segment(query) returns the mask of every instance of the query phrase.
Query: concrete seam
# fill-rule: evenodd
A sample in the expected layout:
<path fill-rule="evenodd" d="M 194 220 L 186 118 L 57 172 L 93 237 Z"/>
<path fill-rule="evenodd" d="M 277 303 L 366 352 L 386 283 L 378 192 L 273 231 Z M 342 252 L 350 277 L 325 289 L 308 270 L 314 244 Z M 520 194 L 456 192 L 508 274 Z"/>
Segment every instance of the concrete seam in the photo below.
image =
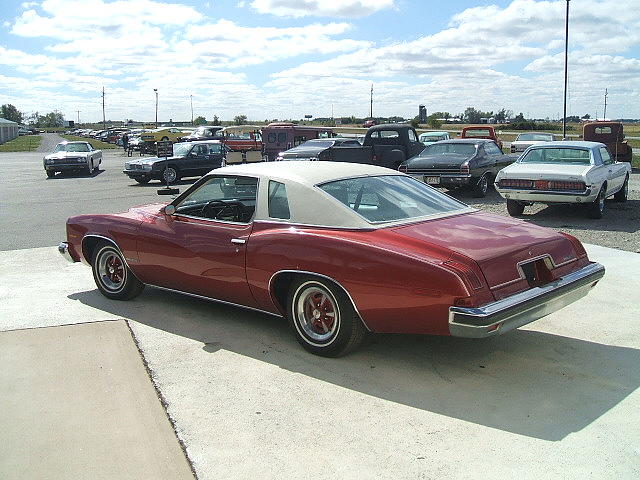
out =
<path fill-rule="evenodd" d="M 170 423 L 172 428 L 190 468 L 195 479 L 198 480 L 198 476 L 192 461 L 189 457 L 185 443 L 179 435 L 176 426 L 175 421 L 168 412 L 168 402 L 167 402 L 154 379 L 152 372 L 141 349 L 137 339 L 130 325 L 129 321 L 125 319 L 120 319 L 124 321 L 131 335 L 133 341 L 139 354 L 150 381 L 154 388 L 157 396 Z"/>
<path fill-rule="evenodd" d="M 45 325 L 33 327 L 16 328 L 12 329 L 4 330 L 0 330 L 0 333 L 5 332 L 10 332 L 32 330 L 61 327 L 72 326 L 77 326 L 95 323 L 114 322 L 120 321 L 124 319 L 108 319 L 104 320 L 85 321 L 72 323 L 67 323 L 52 325 Z"/>

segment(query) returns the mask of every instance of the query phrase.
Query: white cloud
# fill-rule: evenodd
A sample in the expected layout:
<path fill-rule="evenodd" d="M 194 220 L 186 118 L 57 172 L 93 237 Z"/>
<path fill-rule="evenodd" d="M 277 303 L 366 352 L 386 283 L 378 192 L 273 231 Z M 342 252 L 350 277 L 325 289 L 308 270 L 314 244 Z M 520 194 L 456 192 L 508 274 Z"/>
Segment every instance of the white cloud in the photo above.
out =
<path fill-rule="evenodd" d="M 329 17 L 344 17 L 355 18 L 368 16 L 381 10 L 394 7 L 394 0 L 255 0 L 250 4 L 254 9 L 260 13 L 286 17 L 302 17 L 306 16 Z"/>

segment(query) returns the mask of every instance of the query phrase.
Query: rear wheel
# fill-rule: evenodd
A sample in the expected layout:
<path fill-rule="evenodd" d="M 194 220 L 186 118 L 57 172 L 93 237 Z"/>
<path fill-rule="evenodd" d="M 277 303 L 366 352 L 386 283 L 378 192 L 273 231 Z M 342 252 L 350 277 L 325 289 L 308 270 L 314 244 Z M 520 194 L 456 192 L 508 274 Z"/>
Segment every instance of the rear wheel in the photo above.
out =
<path fill-rule="evenodd" d="M 308 351 L 315 354 L 328 357 L 336 357 L 344 355 L 358 347 L 364 338 L 366 331 L 362 322 L 345 292 L 329 281 L 310 276 L 305 276 L 294 281 L 289 290 L 287 302 L 287 317 L 298 342 Z"/>
<path fill-rule="evenodd" d="M 92 269 L 95 282 L 100 292 L 108 298 L 116 300 L 128 300 L 133 298 L 140 294 L 144 288 L 144 284 L 135 277 L 126 264 L 123 256 L 120 252 L 113 244 L 106 242 L 100 242 L 95 249 L 92 258 Z"/>
<path fill-rule="evenodd" d="M 507 210 L 510 216 L 519 216 L 523 214 L 525 206 L 524 203 L 518 201 L 512 200 L 507 199 Z"/>
<path fill-rule="evenodd" d="M 165 136 L 160 140 L 164 141 L 168 141 L 170 139 L 166 136 Z"/>
<path fill-rule="evenodd" d="M 628 183 L 629 179 L 628 175 L 625 179 L 625 180 L 621 189 L 614 195 L 614 199 L 618 202 L 626 202 L 628 197 Z"/>
<path fill-rule="evenodd" d="M 605 197 L 606 185 L 603 185 L 600 190 L 597 197 L 592 203 L 588 205 L 587 216 L 593 219 L 598 219 L 602 218 L 605 210 Z"/>
<path fill-rule="evenodd" d="M 489 174 L 485 173 L 479 180 L 477 184 L 473 188 L 473 195 L 476 197 L 481 198 L 485 197 L 488 191 L 489 185 Z"/>

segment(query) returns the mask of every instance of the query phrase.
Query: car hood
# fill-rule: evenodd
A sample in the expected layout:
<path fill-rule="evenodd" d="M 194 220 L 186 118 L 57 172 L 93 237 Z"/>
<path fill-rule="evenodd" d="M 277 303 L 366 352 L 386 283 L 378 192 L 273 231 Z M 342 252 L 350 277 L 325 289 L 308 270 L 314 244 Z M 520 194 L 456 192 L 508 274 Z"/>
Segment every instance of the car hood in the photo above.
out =
<path fill-rule="evenodd" d="M 545 180 L 547 179 L 552 180 L 558 178 L 577 179 L 575 180 L 583 179 L 592 167 L 591 165 L 552 164 L 540 163 L 515 163 L 499 171 L 497 179 L 506 178 L 531 179 L 532 180 L 540 179 Z"/>
<path fill-rule="evenodd" d="M 475 156 L 475 154 L 470 155 L 458 154 L 441 154 L 439 155 L 422 155 L 411 158 L 406 161 L 405 164 L 408 168 L 439 168 L 445 166 L 459 166 L 466 161 L 469 160 Z"/>
<path fill-rule="evenodd" d="M 86 157 L 92 152 L 57 152 L 44 156 L 45 159 L 56 159 L 73 158 Z"/>
<path fill-rule="evenodd" d="M 494 287 L 520 277 L 517 264 L 542 255 L 550 255 L 556 264 L 564 263 L 577 257 L 572 244 L 566 237 L 556 231 L 519 220 L 498 215 L 481 212 L 470 213 L 402 226 L 391 229 L 394 233 L 415 243 L 416 248 L 433 245 L 435 249 L 445 248 L 474 260 L 480 267 L 490 287 Z"/>
<path fill-rule="evenodd" d="M 327 149 L 327 147 L 295 147 L 282 153 L 282 157 L 286 157 L 305 158 L 313 156 L 316 156 L 323 151 Z"/>
<path fill-rule="evenodd" d="M 160 161 L 164 161 L 165 159 L 164 157 L 158 158 L 160 157 L 148 157 L 144 158 L 127 161 L 126 163 L 131 164 L 153 164 Z M 173 156 L 175 157 L 168 157 L 168 160 L 176 160 L 181 158 L 183 157 L 177 157 Z"/>

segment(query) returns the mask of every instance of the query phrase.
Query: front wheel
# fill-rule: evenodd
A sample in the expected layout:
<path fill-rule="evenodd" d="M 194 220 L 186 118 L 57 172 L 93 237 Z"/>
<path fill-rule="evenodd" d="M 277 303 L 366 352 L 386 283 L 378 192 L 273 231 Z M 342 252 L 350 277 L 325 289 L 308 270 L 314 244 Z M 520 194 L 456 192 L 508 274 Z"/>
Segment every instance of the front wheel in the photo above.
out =
<path fill-rule="evenodd" d="M 515 216 L 513 217 L 519 216 L 523 214 L 525 208 L 525 204 L 521 202 L 507 199 L 507 210 L 510 216 Z"/>
<path fill-rule="evenodd" d="M 621 189 L 614 195 L 614 199 L 618 202 L 626 202 L 628 197 L 628 184 L 629 178 L 627 175 Z"/>
<path fill-rule="evenodd" d="M 328 357 L 337 357 L 348 353 L 358 347 L 362 341 L 366 332 L 363 324 L 346 294 L 331 282 L 313 277 L 306 276 L 294 281 L 289 290 L 287 305 L 287 317 L 298 342 L 308 351 L 315 354 Z"/>
<path fill-rule="evenodd" d="M 53 178 L 55 176 L 56 172 L 52 170 L 46 170 L 46 174 L 48 178 Z"/>
<path fill-rule="evenodd" d="M 92 269 L 95 282 L 99 290 L 105 297 L 116 300 L 129 300 L 139 295 L 144 288 L 144 284 L 136 278 L 126 264 L 123 256 L 120 252 L 113 244 L 106 242 L 102 242 L 96 246 L 92 259 Z"/>
<path fill-rule="evenodd" d="M 167 184 L 174 183 L 180 180 L 180 176 L 178 171 L 176 168 L 172 167 L 167 167 L 163 172 L 162 177 L 163 175 L 163 179 Z"/>
<path fill-rule="evenodd" d="M 143 178 L 135 178 L 136 182 L 140 184 L 145 184 L 149 183 L 150 179 L 151 178 L 145 177 Z"/>

